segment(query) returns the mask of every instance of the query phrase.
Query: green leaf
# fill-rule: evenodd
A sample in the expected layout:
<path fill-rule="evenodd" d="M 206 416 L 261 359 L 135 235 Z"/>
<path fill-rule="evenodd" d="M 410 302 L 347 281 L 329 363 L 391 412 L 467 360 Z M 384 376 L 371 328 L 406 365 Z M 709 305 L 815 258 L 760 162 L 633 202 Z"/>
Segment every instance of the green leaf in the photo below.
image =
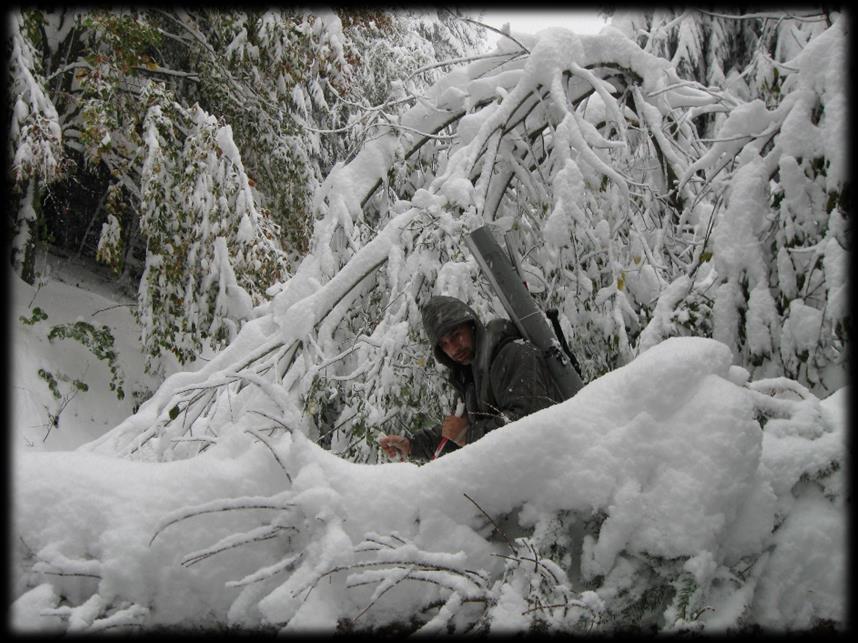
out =
<path fill-rule="evenodd" d="M 35 307 L 33 310 L 30 318 L 27 318 L 21 315 L 19 318 L 21 322 L 27 325 L 33 325 L 40 321 L 46 320 L 49 316 L 39 307 Z"/>

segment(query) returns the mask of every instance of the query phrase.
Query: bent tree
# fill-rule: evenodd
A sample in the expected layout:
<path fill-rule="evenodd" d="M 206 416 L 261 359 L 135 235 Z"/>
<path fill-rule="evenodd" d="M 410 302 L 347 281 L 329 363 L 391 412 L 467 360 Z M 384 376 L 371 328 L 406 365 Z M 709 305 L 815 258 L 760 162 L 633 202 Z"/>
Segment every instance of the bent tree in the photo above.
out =
<path fill-rule="evenodd" d="M 388 627 L 411 631 L 484 631 L 513 615 L 520 627 L 587 631 L 592 626 L 701 629 L 712 602 L 720 605 L 713 627 L 744 627 L 768 568 L 790 529 L 783 527 L 801 498 L 823 498 L 832 526 L 843 505 L 840 435 L 818 398 L 841 385 L 846 341 L 844 170 L 838 146 L 818 144 L 843 135 L 845 28 L 838 20 L 782 65 L 781 101 L 773 106 L 682 78 L 665 58 L 653 55 L 615 29 L 586 37 L 555 29 L 501 44 L 497 51 L 449 71 L 396 120 L 376 120 L 355 158 L 336 166 L 314 197 L 315 219 L 309 254 L 223 351 L 199 371 L 173 375 L 135 415 L 85 448 L 142 460 L 190 459 L 218 443 L 227 449 L 250 440 L 266 448 L 283 487 L 275 495 L 220 498 L 170 512 L 147 534 L 149 548 L 183 546 L 169 539 L 189 517 L 243 509 L 274 510 L 272 519 L 185 553 L 180 562 L 185 569 L 246 544 L 278 538 L 276 550 L 255 570 L 226 584 L 237 591 L 223 620 L 234 626 L 285 628 L 329 599 L 337 628 Z M 670 388 L 687 386 L 687 372 L 664 359 L 662 340 L 675 335 L 711 336 L 721 342 L 694 342 L 689 359 L 704 372 L 729 372 L 715 394 L 695 396 L 695 407 L 673 426 L 675 439 L 701 452 L 679 457 L 683 473 L 701 461 L 720 478 L 701 493 L 745 512 L 731 518 L 713 509 L 712 533 L 728 542 L 697 542 L 686 522 L 675 550 L 663 523 L 646 530 L 658 547 L 629 547 L 642 484 L 568 484 L 578 502 L 539 517 L 531 535 L 509 541 L 497 565 L 487 564 L 497 516 L 530 504 L 498 468 L 459 472 L 478 489 L 490 472 L 506 505 L 486 508 L 458 487 L 446 458 L 422 469 L 403 465 L 392 498 L 406 504 L 419 485 L 438 484 L 425 525 L 395 510 L 380 516 L 369 532 L 361 520 L 383 467 L 348 467 L 312 442 L 355 462 L 375 462 L 377 433 L 413 430 L 443 414 L 449 402 L 422 335 L 418 306 L 433 293 L 463 297 L 483 316 L 502 313 L 463 243 L 468 231 L 488 223 L 520 253 L 528 285 L 545 306 L 554 306 L 589 381 L 639 356 L 641 361 L 601 378 L 636 399 L 652 401 L 649 370 L 659 364 Z M 645 450 L 632 438 L 601 450 L 602 470 L 614 472 Z M 534 476 L 547 482 L 578 469 L 543 470 L 554 444 L 540 443 L 527 450 Z M 436 542 L 440 525 L 473 529 L 449 551 Z M 99 610 L 148 611 L 147 598 L 121 596 Z M 565 453 L 599 432 L 583 424 L 563 435 Z M 635 408 L 634 432 L 655 427 L 650 414 Z M 494 457 L 505 446 L 497 439 L 473 445 Z M 712 429 L 720 431 L 729 449 L 712 449 Z M 760 473 L 788 468 L 774 486 Z M 680 503 L 693 523 L 701 502 Z M 837 607 L 827 606 L 812 617 L 837 619 Z M 395 587 L 401 610 L 385 609 Z M 610 399 L 597 409 L 612 423 Z M 802 448 L 809 454 L 799 467 L 791 459 Z M 700 138 L 716 122 L 715 138 Z M 819 76 L 825 60 L 835 72 Z M 730 492 L 746 504 L 723 501 Z"/>
<path fill-rule="evenodd" d="M 482 315 L 502 314 L 465 247 L 465 234 L 488 223 L 520 252 L 528 285 L 546 307 L 555 307 L 587 381 L 621 365 L 667 336 L 688 334 L 712 336 L 729 344 L 739 362 L 759 377 L 785 372 L 819 394 L 843 384 L 846 332 L 844 183 L 841 156 L 794 132 L 807 127 L 833 141 L 844 126 L 837 109 L 844 96 L 836 74 L 815 81 L 813 68 L 822 58 L 844 56 L 844 29 L 838 21 L 784 67 L 783 101 L 775 108 L 679 77 L 669 61 L 647 53 L 617 30 L 587 37 L 559 29 L 501 44 L 495 52 L 450 71 L 395 122 L 378 121 L 353 160 L 336 165 L 315 196 L 316 219 L 309 252 L 296 271 L 242 329 L 235 341 L 200 371 L 171 376 L 143 408 L 92 446 L 147 459 L 191 457 L 230 432 L 241 413 L 258 414 L 261 427 L 275 431 L 300 431 L 351 460 L 374 461 L 377 433 L 416 430 L 445 413 L 446 395 L 422 336 L 418 306 L 428 296 L 441 293 L 465 298 Z M 713 141 L 699 138 L 694 119 L 723 112 L 719 134 Z"/>

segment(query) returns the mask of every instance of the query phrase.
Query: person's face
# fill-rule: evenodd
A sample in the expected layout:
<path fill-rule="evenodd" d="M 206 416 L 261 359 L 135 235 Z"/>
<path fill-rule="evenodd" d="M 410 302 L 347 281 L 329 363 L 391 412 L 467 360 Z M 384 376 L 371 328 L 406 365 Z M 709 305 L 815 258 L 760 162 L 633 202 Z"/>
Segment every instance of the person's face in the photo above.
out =
<path fill-rule="evenodd" d="M 471 324 L 467 322 L 458 326 L 440 338 L 438 343 L 443 352 L 452 360 L 459 364 L 466 365 L 470 364 L 474 356 L 474 339 Z"/>

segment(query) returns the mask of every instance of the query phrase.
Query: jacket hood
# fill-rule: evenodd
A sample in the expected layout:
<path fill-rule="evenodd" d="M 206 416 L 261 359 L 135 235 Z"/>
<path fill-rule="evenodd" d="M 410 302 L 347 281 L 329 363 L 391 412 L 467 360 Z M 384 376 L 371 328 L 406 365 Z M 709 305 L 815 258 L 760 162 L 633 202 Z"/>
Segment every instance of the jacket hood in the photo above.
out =
<path fill-rule="evenodd" d="M 442 351 L 438 345 L 440 338 L 457 326 L 463 323 L 470 322 L 474 325 L 475 333 L 475 343 L 482 331 L 482 324 L 472 308 L 460 300 L 450 296 L 434 296 L 421 309 L 423 325 L 432 347 L 436 359 L 450 369 L 459 366 Z"/>

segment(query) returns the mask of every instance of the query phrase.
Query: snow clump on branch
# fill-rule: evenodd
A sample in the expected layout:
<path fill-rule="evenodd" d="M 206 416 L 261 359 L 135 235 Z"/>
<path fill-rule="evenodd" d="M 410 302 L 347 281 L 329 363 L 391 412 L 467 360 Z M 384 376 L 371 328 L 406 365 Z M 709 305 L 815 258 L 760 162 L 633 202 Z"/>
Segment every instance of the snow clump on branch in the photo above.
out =
<path fill-rule="evenodd" d="M 231 627 L 289 632 L 405 627 L 465 631 L 526 631 L 541 624 L 557 631 L 605 631 L 637 626 L 664 630 L 721 631 L 752 626 L 802 630 L 821 621 L 844 622 L 845 523 L 842 460 L 846 426 L 840 398 L 822 402 L 786 381 L 747 384 L 747 372 L 731 365 L 730 350 L 715 340 L 677 337 L 655 346 L 633 363 L 595 381 L 570 400 L 520 420 L 467 447 L 424 466 L 402 463 L 369 466 L 346 462 L 292 430 L 276 441 L 255 431 L 253 415 L 235 419 L 240 431 L 196 458 L 167 464 L 130 463 L 87 452 L 26 454 L 16 463 L 22 498 L 16 515 L 16 579 L 32 588 L 13 605 L 14 622 L 64 630 L 72 625 L 97 628 L 118 612 L 134 607 L 137 627 Z M 51 521 L 41 519 L 46 506 L 60 513 Z"/>

